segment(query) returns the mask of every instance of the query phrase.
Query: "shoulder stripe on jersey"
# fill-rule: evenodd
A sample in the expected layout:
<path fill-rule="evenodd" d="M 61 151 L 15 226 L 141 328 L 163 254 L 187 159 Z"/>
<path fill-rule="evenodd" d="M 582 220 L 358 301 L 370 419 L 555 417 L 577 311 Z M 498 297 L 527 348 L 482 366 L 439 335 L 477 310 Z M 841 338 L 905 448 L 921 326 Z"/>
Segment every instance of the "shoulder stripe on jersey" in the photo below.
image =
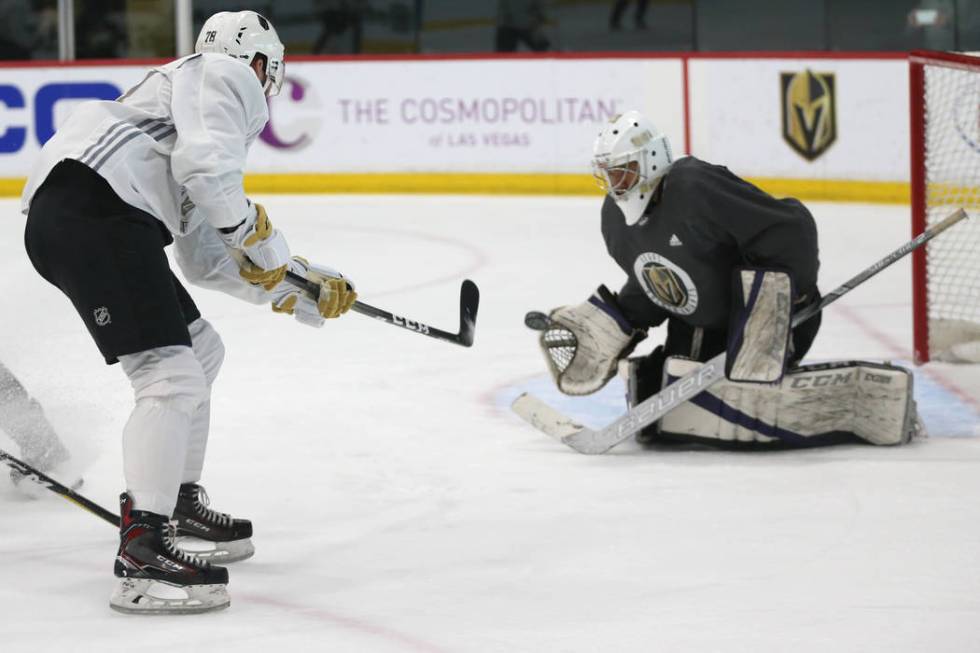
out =
<path fill-rule="evenodd" d="M 170 129 L 176 130 L 172 123 L 168 122 L 160 122 L 159 124 L 148 130 L 143 130 L 150 136 L 160 141 L 160 133 Z"/>
<path fill-rule="evenodd" d="M 150 119 L 137 124 L 136 127 L 143 127 L 143 131 L 139 131 L 132 127 L 125 129 L 114 142 L 114 146 L 107 152 L 94 164 L 93 169 L 97 171 L 102 167 L 111 156 L 127 143 L 137 136 L 145 134 L 159 141 L 176 132 L 176 128 L 172 125 L 166 122 L 160 122 L 148 129 L 144 126 L 149 122 L 157 122 Z"/>
<path fill-rule="evenodd" d="M 124 145 L 137 136 L 144 135 L 143 131 L 130 127 L 120 133 L 120 138 L 115 139 L 115 145 L 110 149 L 96 162 L 92 166 L 93 170 L 98 171 L 110 157 Z"/>
<path fill-rule="evenodd" d="M 176 130 L 170 123 L 153 119 L 146 119 L 134 125 L 126 123 L 126 127 L 114 135 L 97 151 L 92 153 L 88 161 L 82 161 L 97 170 L 103 166 L 109 158 L 124 145 L 140 134 L 145 134 L 154 138 L 158 141 L 170 133 Z M 171 130 L 164 135 L 159 135 L 160 131 L 169 129 Z M 154 132 L 158 133 L 155 137 Z"/>
<path fill-rule="evenodd" d="M 176 128 L 174 126 L 170 126 L 168 130 L 162 133 L 153 136 L 157 141 L 161 141 L 165 139 L 176 132 Z"/>
<path fill-rule="evenodd" d="M 125 121 L 121 121 L 112 126 L 95 145 L 95 150 L 91 146 L 78 161 L 88 165 L 130 129 L 134 127 L 132 124 Z M 147 124 L 158 122 L 156 119 L 149 118 L 141 121 L 135 125 L 135 128 L 144 128 Z M 116 131 L 120 127 L 124 128 L 120 131 Z"/>
<path fill-rule="evenodd" d="M 177 133 L 177 127 L 172 127 L 161 134 L 158 134 L 152 138 L 158 139 L 156 141 L 161 141 L 164 139 Z"/>
<path fill-rule="evenodd" d="M 88 147 L 79 159 L 80 162 L 87 163 L 86 160 L 93 150 L 97 148 L 119 128 L 126 124 L 121 121 L 116 123 L 115 123 L 95 142 Z"/>

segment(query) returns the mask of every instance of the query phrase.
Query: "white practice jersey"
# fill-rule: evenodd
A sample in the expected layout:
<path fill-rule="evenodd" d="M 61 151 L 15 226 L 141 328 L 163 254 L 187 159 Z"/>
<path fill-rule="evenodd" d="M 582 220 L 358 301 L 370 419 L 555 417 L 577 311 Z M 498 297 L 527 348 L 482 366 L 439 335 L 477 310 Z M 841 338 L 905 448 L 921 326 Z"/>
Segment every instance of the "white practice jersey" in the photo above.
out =
<path fill-rule="evenodd" d="M 115 101 L 89 101 L 78 106 L 41 150 L 22 195 L 22 211 L 27 214 L 33 196 L 56 164 L 65 159 L 76 159 L 103 177 L 123 201 L 156 217 L 175 237 L 177 260 L 190 282 L 224 291 L 254 302 L 267 301 L 269 294 L 240 280 L 237 266 L 216 230 L 239 225 L 251 210 L 242 186 L 247 150 L 269 120 L 266 99 L 255 72 L 246 64 L 221 53 L 194 54 L 150 70 L 142 81 Z"/>

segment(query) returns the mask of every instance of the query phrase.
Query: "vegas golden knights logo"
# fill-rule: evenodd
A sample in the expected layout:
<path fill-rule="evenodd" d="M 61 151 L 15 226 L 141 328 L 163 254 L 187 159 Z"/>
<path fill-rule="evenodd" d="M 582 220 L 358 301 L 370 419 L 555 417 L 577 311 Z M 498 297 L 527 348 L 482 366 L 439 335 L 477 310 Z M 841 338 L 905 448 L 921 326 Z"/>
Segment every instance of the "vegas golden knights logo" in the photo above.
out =
<path fill-rule="evenodd" d="M 836 141 L 835 79 L 833 73 L 815 73 L 809 70 L 797 73 L 781 73 L 782 123 L 782 137 L 799 154 L 810 161 L 819 157 Z"/>
<path fill-rule="evenodd" d="M 634 272 L 649 299 L 655 304 L 675 314 L 684 315 L 691 315 L 698 308 L 699 293 L 690 276 L 683 268 L 661 255 L 651 252 L 647 252 L 639 255 L 634 264 Z"/>
<path fill-rule="evenodd" d="M 687 301 L 687 292 L 682 282 L 674 271 L 662 265 L 655 263 L 649 263 L 644 270 L 650 287 L 655 294 L 663 303 L 675 308 L 684 306 Z"/>

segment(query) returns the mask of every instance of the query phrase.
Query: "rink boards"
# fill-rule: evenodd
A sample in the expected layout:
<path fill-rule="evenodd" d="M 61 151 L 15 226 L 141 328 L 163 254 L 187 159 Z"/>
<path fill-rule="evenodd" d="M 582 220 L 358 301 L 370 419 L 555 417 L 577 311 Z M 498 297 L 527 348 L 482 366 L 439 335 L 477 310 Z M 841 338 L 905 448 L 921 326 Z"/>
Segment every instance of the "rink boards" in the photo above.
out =
<path fill-rule="evenodd" d="M 776 193 L 812 198 L 907 202 L 909 173 L 908 66 L 903 54 L 782 53 L 778 57 L 759 53 L 635 55 L 610 53 L 517 56 L 290 58 L 283 93 L 270 101 L 270 121 L 252 149 L 247 170 L 249 192 L 448 192 L 570 194 L 597 192 L 589 176 L 590 145 L 602 122 L 633 107 L 646 113 L 669 135 L 676 154 L 689 153 L 725 165 Z M 78 102 L 93 98 L 112 99 L 143 78 L 147 66 L 158 62 L 5 66 L 0 81 L 0 193 L 17 195 L 39 149 Z M 961 145 L 969 156 L 975 156 L 977 121 L 967 118 Z"/>

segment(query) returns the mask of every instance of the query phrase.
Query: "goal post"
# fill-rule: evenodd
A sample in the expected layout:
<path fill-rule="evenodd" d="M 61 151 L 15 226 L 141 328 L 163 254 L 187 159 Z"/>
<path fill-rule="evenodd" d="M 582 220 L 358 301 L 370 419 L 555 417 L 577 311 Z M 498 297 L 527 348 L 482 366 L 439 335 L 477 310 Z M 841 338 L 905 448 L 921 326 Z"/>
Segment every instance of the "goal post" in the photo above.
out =
<path fill-rule="evenodd" d="M 980 362 L 980 57 L 959 53 L 917 51 L 910 54 L 910 138 L 912 235 L 917 235 L 958 207 L 964 208 L 971 218 L 913 254 L 913 311 L 914 355 L 916 364 L 936 360 L 962 362 Z"/>

